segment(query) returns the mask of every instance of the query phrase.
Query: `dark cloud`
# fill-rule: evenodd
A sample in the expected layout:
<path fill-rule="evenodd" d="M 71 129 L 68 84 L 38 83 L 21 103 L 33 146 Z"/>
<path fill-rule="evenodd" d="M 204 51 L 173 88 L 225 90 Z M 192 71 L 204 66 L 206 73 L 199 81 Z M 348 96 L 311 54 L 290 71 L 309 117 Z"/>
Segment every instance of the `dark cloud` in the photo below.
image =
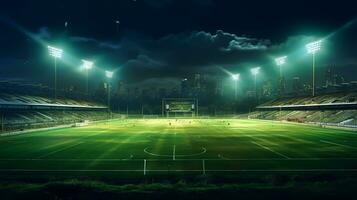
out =
<path fill-rule="evenodd" d="M 288 31 L 284 23 L 304 25 L 317 20 L 321 24 L 325 24 L 325 31 L 338 27 L 343 19 L 339 19 L 330 23 L 333 17 L 326 19 L 322 21 L 307 12 L 292 18 L 279 16 L 280 12 L 270 11 L 262 6 L 251 16 L 251 10 L 233 1 L 228 3 L 212 0 L 177 1 L 171 0 L 145 0 L 138 2 L 135 8 L 132 2 L 128 5 L 119 3 L 114 6 L 108 6 L 103 4 L 86 5 L 90 7 L 78 17 L 78 7 L 63 3 L 66 8 L 66 12 L 57 8 L 63 15 L 57 14 L 46 21 L 31 19 L 27 28 L 33 31 L 21 30 L 27 38 L 14 37 L 13 30 L 7 30 L 6 36 L 12 36 L 0 39 L 5 47 L 1 50 L 7 55 L 13 55 L 20 58 L 18 63 L 6 60 L 1 64 L 11 66 L 13 76 L 19 76 L 23 68 L 34 69 L 25 64 L 27 60 L 43 60 L 33 65 L 42 70 L 48 67 L 49 59 L 45 60 L 42 55 L 47 54 L 45 45 L 38 47 L 39 51 L 35 52 L 33 43 L 28 41 L 32 39 L 38 43 L 46 44 L 58 41 L 62 44 L 66 54 L 71 54 L 74 58 L 71 66 L 66 69 L 71 70 L 77 67 L 82 58 L 92 59 L 96 61 L 96 66 L 103 69 L 119 69 L 116 78 L 130 81 L 161 80 L 183 77 L 197 73 L 216 74 L 220 72 L 220 67 L 235 72 L 246 73 L 241 77 L 250 77 L 249 68 L 253 66 L 261 66 L 264 73 L 270 78 L 276 76 L 277 72 L 274 57 L 287 54 L 289 62 L 285 68 L 293 77 L 299 73 L 309 73 L 311 63 L 305 50 L 305 44 L 328 34 L 333 31 L 314 32 L 313 30 L 305 29 L 298 32 L 294 29 Z M 333 64 L 340 67 L 356 65 L 355 37 L 356 33 L 356 25 L 351 23 L 342 30 L 336 31 L 325 41 L 323 50 L 319 52 L 318 65 L 323 67 Z M 65 21 L 71 22 L 69 27 L 62 26 Z M 309 23 L 305 21 L 298 21 L 302 17 L 306 17 Z M 30 9 L 26 9 L 27 16 L 31 16 Z M 115 20 L 120 20 L 120 27 L 115 24 Z M 286 10 L 281 10 L 285 15 L 289 15 Z M 33 70 L 37 74 L 45 72 Z M 98 74 L 98 80 L 102 78 L 102 74 Z M 98 7 L 98 15 L 96 5 L 100 5 L 105 7 Z M 321 28 L 323 25 L 314 27 Z"/>
<path fill-rule="evenodd" d="M 239 62 L 247 61 L 248 57 L 253 57 L 262 54 L 269 48 L 270 44 L 269 40 L 244 37 L 240 37 L 236 35 L 219 30 L 214 34 L 202 31 L 187 32 L 176 34 L 172 34 L 156 40 L 152 39 L 139 42 L 129 42 L 122 43 L 122 50 L 131 49 L 136 53 L 136 57 L 127 60 L 123 66 L 123 73 L 127 75 L 126 77 L 133 77 L 143 79 L 153 76 L 157 77 L 168 76 L 182 76 L 196 72 L 204 72 L 209 73 L 214 68 L 217 72 L 217 68 L 212 66 L 223 65 L 235 65 Z M 125 45 L 131 45 L 135 43 L 136 49 Z M 138 72 L 141 73 L 136 76 L 133 75 Z M 118 50 L 118 55 L 122 52 Z"/>
<path fill-rule="evenodd" d="M 188 6 L 192 5 L 197 6 L 213 6 L 214 4 L 213 0 L 197 0 L 183 1 L 165 0 L 144 0 L 145 3 L 150 6 L 156 8 L 160 8 L 164 7 L 171 6 L 176 3 L 176 4 L 179 3 L 185 4 Z"/>
<path fill-rule="evenodd" d="M 39 28 L 38 32 L 34 34 L 35 36 L 41 39 L 50 39 L 51 37 L 51 33 L 50 35 L 49 28 L 47 27 L 43 27 Z"/>
<path fill-rule="evenodd" d="M 144 0 L 144 2 L 150 6 L 157 8 L 159 8 L 170 5 L 173 3 L 173 0 Z"/>
<path fill-rule="evenodd" d="M 235 65 L 241 62 L 246 62 L 251 58 L 261 55 L 270 48 L 270 41 L 265 39 L 252 38 L 244 36 L 239 36 L 219 30 L 214 33 L 199 31 L 186 32 L 175 34 L 171 34 L 161 38 L 156 39 L 140 35 L 136 36 L 132 34 L 124 35 L 120 41 L 112 42 L 103 41 L 88 37 L 71 36 L 70 39 L 73 43 L 73 46 L 78 46 L 80 49 L 85 44 L 86 50 L 96 51 L 116 59 L 119 63 L 111 65 L 120 66 L 122 75 L 128 79 L 141 80 L 153 77 L 179 76 L 195 72 L 209 72 L 216 68 L 215 66 Z M 110 65 L 106 61 L 105 65 Z"/>
<path fill-rule="evenodd" d="M 119 44 L 112 42 L 107 42 L 99 41 L 93 38 L 82 37 L 78 36 L 74 36 L 70 38 L 72 42 L 81 43 L 91 43 L 100 48 L 106 48 L 116 50 L 120 48 L 121 46 Z"/>

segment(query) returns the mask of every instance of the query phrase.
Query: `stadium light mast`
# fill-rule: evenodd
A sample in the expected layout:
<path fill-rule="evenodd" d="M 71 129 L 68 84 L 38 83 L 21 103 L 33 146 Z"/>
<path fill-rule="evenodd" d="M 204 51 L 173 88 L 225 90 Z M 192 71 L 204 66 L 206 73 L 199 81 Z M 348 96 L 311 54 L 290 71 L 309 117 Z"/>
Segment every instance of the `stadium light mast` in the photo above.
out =
<path fill-rule="evenodd" d="M 275 59 L 276 64 L 280 69 L 280 75 L 282 78 L 282 67 L 286 62 L 287 56 L 281 56 L 283 57 L 279 57 Z"/>
<path fill-rule="evenodd" d="M 256 99 L 257 97 L 257 76 L 260 70 L 260 67 L 254 67 L 256 68 L 252 68 L 251 71 L 251 72 L 254 77 L 254 83 L 255 87 Z"/>
<path fill-rule="evenodd" d="M 110 115 L 110 79 L 112 79 L 114 72 L 110 71 L 105 71 L 105 74 L 108 80 L 107 86 L 107 90 L 108 98 L 107 97 L 108 105 L 108 112 Z"/>
<path fill-rule="evenodd" d="M 50 46 L 48 46 L 49 55 L 53 57 L 54 59 L 54 98 L 56 101 L 57 95 L 57 59 L 60 59 L 62 57 L 63 51 L 62 49 L 57 48 Z"/>
<path fill-rule="evenodd" d="M 237 100 L 238 90 L 238 82 L 240 78 L 240 74 L 238 72 L 237 74 L 234 74 L 233 73 L 232 78 L 235 82 L 235 100 Z"/>
<path fill-rule="evenodd" d="M 88 97 L 89 93 L 89 71 L 93 66 L 93 62 L 86 60 L 82 60 L 84 68 L 85 68 L 86 72 L 86 94 Z"/>
<path fill-rule="evenodd" d="M 315 55 L 321 48 L 321 46 L 322 40 L 318 40 L 310 43 L 306 45 L 307 52 L 310 54 L 312 54 L 312 95 L 314 98 L 315 94 Z"/>
<path fill-rule="evenodd" d="M 281 56 L 283 57 L 279 57 L 275 59 L 276 64 L 279 68 L 280 72 L 280 95 L 284 94 L 283 93 L 284 84 L 283 81 L 284 79 L 282 71 L 282 67 L 286 62 L 287 56 Z"/>

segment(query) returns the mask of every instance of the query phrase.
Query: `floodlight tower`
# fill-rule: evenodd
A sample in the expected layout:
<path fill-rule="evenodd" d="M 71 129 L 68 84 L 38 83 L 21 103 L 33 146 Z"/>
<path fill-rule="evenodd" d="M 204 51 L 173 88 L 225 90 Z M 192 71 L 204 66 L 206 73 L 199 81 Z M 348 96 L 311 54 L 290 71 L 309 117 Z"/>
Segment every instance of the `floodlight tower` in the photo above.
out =
<path fill-rule="evenodd" d="M 112 79 L 114 72 L 110 71 L 105 71 L 105 74 L 108 80 L 107 86 L 107 90 L 108 98 L 107 97 L 108 105 L 108 112 L 110 115 L 110 79 Z"/>
<path fill-rule="evenodd" d="M 275 59 L 276 64 L 280 69 L 280 75 L 282 78 L 282 67 L 286 62 L 287 56 L 281 56 L 283 57 L 279 57 Z"/>
<path fill-rule="evenodd" d="M 57 97 L 57 59 L 60 59 L 62 57 L 63 51 L 62 49 L 57 48 L 50 46 L 48 46 L 49 55 L 53 57 L 54 59 L 54 68 L 55 66 L 54 73 L 54 99 L 58 98 Z"/>
<path fill-rule="evenodd" d="M 256 67 L 254 68 L 253 69 L 252 67 L 251 72 L 254 77 L 254 81 L 255 89 L 256 99 L 258 95 L 257 94 L 257 76 L 260 70 L 260 67 Z"/>
<path fill-rule="evenodd" d="M 276 64 L 279 68 L 280 72 L 280 95 L 284 94 L 283 93 L 283 78 L 282 67 L 286 62 L 287 56 L 281 56 L 283 57 L 279 57 L 275 59 Z"/>
<path fill-rule="evenodd" d="M 237 74 L 233 74 L 232 77 L 235 82 L 235 100 L 237 100 L 238 90 L 238 82 L 240 78 L 240 74 L 239 73 Z"/>
<path fill-rule="evenodd" d="M 306 45 L 307 52 L 310 54 L 312 54 L 312 95 L 314 98 L 315 94 L 315 55 L 321 48 L 321 46 L 322 40 L 317 40 L 319 41 L 312 42 Z"/>
<path fill-rule="evenodd" d="M 86 72 L 86 94 L 88 97 L 89 93 L 89 71 L 93 66 L 93 62 L 86 60 L 82 60 L 84 68 L 85 68 Z"/>

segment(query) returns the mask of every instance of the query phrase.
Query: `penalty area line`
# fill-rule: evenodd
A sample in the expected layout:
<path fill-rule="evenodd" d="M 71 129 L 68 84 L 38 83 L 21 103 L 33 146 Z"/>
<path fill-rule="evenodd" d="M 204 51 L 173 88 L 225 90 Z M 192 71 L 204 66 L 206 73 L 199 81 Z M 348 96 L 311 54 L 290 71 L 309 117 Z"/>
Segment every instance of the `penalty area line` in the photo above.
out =
<path fill-rule="evenodd" d="M 175 156 L 176 146 L 175 144 L 173 147 L 173 160 L 175 160 Z"/>
<path fill-rule="evenodd" d="M 340 144 L 328 141 L 324 140 L 320 140 L 320 142 L 321 142 L 334 145 L 342 147 L 347 148 L 357 149 L 356 147 L 348 146 L 349 145 Z"/>
<path fill-rule="evenodd" d="M 273 150 L 270 148 L 260 144 L 256 142 L 252 141 L 252 143 L 260 147 L 276 154 L 287 159 L 289 159 L 291 158 L 283 154 Z"/>

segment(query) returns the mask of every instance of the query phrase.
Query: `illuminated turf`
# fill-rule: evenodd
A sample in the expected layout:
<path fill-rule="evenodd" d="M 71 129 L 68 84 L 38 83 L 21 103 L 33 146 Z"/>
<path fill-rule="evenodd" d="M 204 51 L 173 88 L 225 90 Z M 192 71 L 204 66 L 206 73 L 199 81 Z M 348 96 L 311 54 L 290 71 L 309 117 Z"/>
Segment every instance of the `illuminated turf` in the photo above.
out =
<path fill-rule="evenodd" d="M 275 122 L 231 119 L 145 119 L 133 120 L 119 120 L 82 127 L 51 130 L 0 138 L 0 170 L 2 175 L 10 173 L 36 173 L 43 174 L 58 173 L 75 174 L 102 174 L 109 173 L 115 176 L 138 176 L 151 175 L 170 172 L 184 174 L 207 174 L 231 172 L 302 171 L 357 171 L 357 136 L 354 132 Z"/>

